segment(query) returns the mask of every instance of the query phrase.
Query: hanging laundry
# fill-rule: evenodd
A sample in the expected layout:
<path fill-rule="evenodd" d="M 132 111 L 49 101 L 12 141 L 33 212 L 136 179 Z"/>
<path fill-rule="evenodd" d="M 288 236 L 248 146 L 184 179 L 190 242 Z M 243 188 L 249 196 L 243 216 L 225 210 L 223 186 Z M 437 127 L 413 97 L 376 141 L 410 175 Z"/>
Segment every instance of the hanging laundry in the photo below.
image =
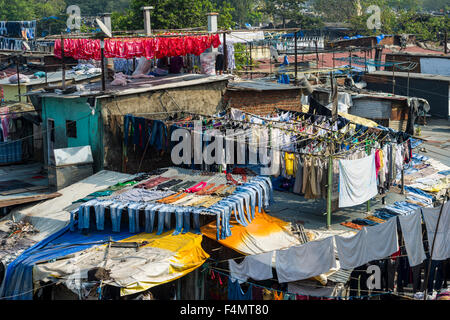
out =
<path fill-rule="evenodd" d="M 252 285 L 249 285 L 245 294 L 241 287 L 238 280 L 234 281 L 230 278 L 228 281 L 228 300 L 252 300 Z"/>
<path fill-rule="evenodd" d="M 425 251 L 424 251 L 422 234 L 421 219 L 421 213 L 420 208 L 413 213 L 408 215 L 400 216 L 399 215 L 399 219 L 403 237 L 405 242 L 406 251 L 408 256 L 409 265 L 413 267 L 422 263 L 426 258 Z"/>
<path fill-rule="evenodd" d="M 270 279 L 273 278 L 272 267 L 272 260 L 273 252 L 269 252 L 263 254 L 248 256 L 246 256 L 242 262 L 238 263 L 233 260 L 229 260 L 229 268 L 232 280 L 236 279 L 240 281 L 245 282 L 250 278 L 257 281 Z"/>
<path fill-rule="evenodd" d="M 136 57 L 144 57 L 148 60 L 156 58 L 183 56 L 189 54 L 200 55 L 211 47 L 217 48 L 221 42 L 218 34 L 214 35 L 196 36 L 184 36 L 169 38 L 164 37 L 146 38 L 117 38 L 105 39 L 104 44 L 104 54 L 105 58 L 115 58 L 130 59 Z M 96 39 L 64 39 L 64 56 L 79 59 L 88 60 L 92 59 L 101 61 L 100 40 Z M 56 39 L 54 47 L 54 54 L 61 59 L 62 53 L 61 39 Z"/>
<path fill-rule="evenodd" d="M 450 257 L 450 201 L 447 201 L 446 203 L 438 207 L 432 208 L 421 208 L 426 227 L 429 243 L 430 253 L 434 242 L 434 248 L 432 256 L 432 260 L 445 260 Z M 439 223 L 437 234 L 436 232 L 437 222 L 442 208 L 441 217 Z M 436 237 L 435 241 L 433 242 L 434 237 Z"/>
<path fill-rule="evenodd" d="M 371 156 L 356 160 L 339 160 L 339 207 L 346 207 L 355 206 L 364 203 L 377 195 L 378 193 L 375 162 L 375 154 L 369 155 Z"/>
<path fill-rule="evenodd" d="M 336 267 L 336 260 L 334 254 L 334 250 L 333 237 L 329 237 L 323 240 L 309 242 L 300 246 L 292 247 L 286 250 L 282 250 L 276 251 L 276 269 L 279 283 L 281 283 L 307 279 L 327 272 Z"/>
<path fill-rule="evenodd" d="M 388 257 L 398 251 L 397 223 L 396 219 L 390 219 L 385 223 L 363 228 L 354 236 L 346 238 L 341 236 L 335 236 L 336 244 L 340 265 L 342 269 L 349 270 L 363 265 L 371 261 Z"/>

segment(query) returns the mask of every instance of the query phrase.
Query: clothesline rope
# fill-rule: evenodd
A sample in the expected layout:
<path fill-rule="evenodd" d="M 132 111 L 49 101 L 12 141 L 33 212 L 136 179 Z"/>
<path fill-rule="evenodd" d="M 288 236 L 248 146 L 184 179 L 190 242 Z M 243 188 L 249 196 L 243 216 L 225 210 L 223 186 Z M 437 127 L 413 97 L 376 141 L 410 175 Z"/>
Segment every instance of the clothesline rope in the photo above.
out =
<path fill-rule="evenodd" d="M 342 299 L 346 298 L 350 299 L 355 298 L 360 298 L 373 297 L 386 294 L 392 294 L 392 292 L 381 291 L 377 290 L 372 290 L 371 292 L 379 292 L 381 293 L 371 295 L 359 296 L 321 296 L 307 295 L 289 292 L 267 287 L 250 282 L 246 281 L 243 283 L 248 283 L 249 285 L 254 286 L 271 291 L 274 291 L 289 295 L 300 296 L 305 296 L 318 298 L 333 299 Z M 215 268 L 207 267 L 204 269 L 209 269 L 214 271 L 225 276 L 229 279 L 230 279 L 230 275 L 223 272 L 221 271 L 228 271 L 220 268 Z M 370 292 L 369 290 L 358 290 L 361 291 L 366 292 Z"/>

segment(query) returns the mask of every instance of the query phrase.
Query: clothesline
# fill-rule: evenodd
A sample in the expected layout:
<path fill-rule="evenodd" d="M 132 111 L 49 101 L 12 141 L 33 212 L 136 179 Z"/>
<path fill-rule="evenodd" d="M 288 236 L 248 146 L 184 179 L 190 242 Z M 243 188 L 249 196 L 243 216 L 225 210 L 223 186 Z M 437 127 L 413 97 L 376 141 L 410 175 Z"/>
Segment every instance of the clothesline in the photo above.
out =
<path fill-rule="evenodd" d="M 379 134 L 375 137 L 368 137 L 372 128 L 367 129 L 362 135 L 358 136 L 356 135 L 364 128 L 362 128 L 350 137 L 338 141 L 327 137 L 318 136 L 319 132 L 315 134 L 310 134 L 303 132 L 299 133 L 297 130 L 275 127 L 274 128 L 287 132 L 291 132 L 301 136 L 309 136 L 303 139 L 298 136 L 294 142 L 308 141 L 309 139 L 321 142 L 334 143 L 341 143 L 349 140 L 356 139 L 361 140 L 362 136 L 366 138 L 364 140 L 354 143 L 349 150 L 345 150 L 341 152 L 335 153 L 335 157 L 342 157 L 356 151 L 365 149 L 368 146 L 363 146 L 359 147 L 360 145 L 365 144 L 370 140 L 376 140 L 380 143 L 389 138 L 389 134 L 386 134 L 380 141 L 380 136 L 386 132 L 378 128 Z M 217 129 L 225 127 L 228 123 L 222 124 L 220 122 L 225 121 L 223 117 L 202 115 L 197 113 L 185 112 L 180 111 L 174 113 L 184 113 L 192 115 L 201 116 L 207 119 L 215 119 L 219 121 L 219 124 L 211 124 L 210 126 Z M 266 128 L 270 128 L 271 124 L 267 125 L 258 123 L 252 123 L 248 121 L 238 120 L 232 120 L 228 119 L 229 123 L 235 122 L 252 126 L 257 126 Z M 288 153 L 301 154 L 318 157 L 329 157 L 324 154 L 317 154 L 298 152 L 294 151 Z M 172 123 L 191 122 L 196 120 L 173 120 Z M 267 149 L 282 151 L 282 150 L 267 146 Z M 327 129 L 313 124 L 307 124 L 314 127 L 318 127 L 322 129 Z M 193 130 L 183 126 L 182 128 L 195 132 Z M 278 123 L 286 124 L 286 122 L 275 121 Z M 246 145 L 252 145 L 249 141 Z M 264 119 L 268 121 L 270 124 L 270 120 Z M 343 127 L 339 130 L 343 131 Z M 260 118 L 265 119 L 264 118 L 257 116 Z M 335 131 L 331 133 L 337 133 Z M 234 141 L 238 141 L 235 138 Z M 348 133 L 343 133 L 344 135 Z"/>
<path fill-rule="evenodd" d="M 218 34 L 212 34 L 204 36 L 181 36 L 168 38 L 160 37 L 132 38 L 117 39 L 115 38 L 104 39 L 104 58 L 124 58 L 128 59 L 136 57 L 144 57 L 149 60 L 155 58 L 159 59 L 164 57 L 183 56 L 190 54 L 198 56 L 211 47 L 217 48 L 222 43 Z M 59 39 L 55 40 L 54 51 L 54 56 L 62 58 L 63 53 L 65 57 L 72 57 L 76 59 L 91 60 L 89 59 L 102 60 L 101 40 L 97 39 L 83 39 Z M 62 51 L 62 45 L 64 45 L 64 54 Z"/>
<path fill-rule="evenodd" d="M 308 294 L 308 295 L 293 293 L 272 288 L 267 287 L 257 284 L 251 282 L 245 281 L 245 283 L 247 283 L 252 286 L 254 286 L 271 291 L 281 292 L 281 293 L 293 296 L 303 296 L 319 298 L 332 299 L 340 299 L 347 298 L 349 299 L 354 298 L 358 298 L 373 297 L 382 295 L 387 294 L 392 294 L 392 292 L 381 292 L 377 294 L 361 296 L 349 296 L 345 297 L 335 296 L 316 296 Z M 216 272 L 230 279 L 230 275 L 223 272 L 221 271 L 228 271 L 220 268 L 213 268 L 208 266 L 204 266 L 204 271 L 208 269 Z M 372 290 L 371 292 L 379 292 L 378 290 Z M 361 290 L 359 291 L 364 291 L 369 292 L 369 290 Z"/>

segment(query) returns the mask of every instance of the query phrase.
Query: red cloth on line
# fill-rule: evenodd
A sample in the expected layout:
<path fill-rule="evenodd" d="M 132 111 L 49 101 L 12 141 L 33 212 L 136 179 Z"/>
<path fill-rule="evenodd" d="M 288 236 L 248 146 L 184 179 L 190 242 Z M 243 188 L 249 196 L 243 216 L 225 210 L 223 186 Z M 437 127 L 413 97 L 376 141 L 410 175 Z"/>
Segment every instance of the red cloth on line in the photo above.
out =
<path fill-rule="evenodd" d="M 158 38 L 117 38 L 105 39 L 104 44 L 104 56 L 107 58 L 121 58 L 130 59 L 136 57 L 144 57 L 148 59 L 179 56 L 183 56 L 189 54 L 200 55 L 212 46 L 216 49 L 221 43 L 220 38 L 218 34 L 215 35 L 191 36 L 183 36 L 171 38 L 162 37 Z M 64 39 L 64 56 L 79 59 L 88 60 L 92 59 L 97 60 L 101 60 L 101 55 L 100 40 L 90 39 Z M 54 55 L 61 58 L 62 54 L 61 39 L 55 40 Z"/>

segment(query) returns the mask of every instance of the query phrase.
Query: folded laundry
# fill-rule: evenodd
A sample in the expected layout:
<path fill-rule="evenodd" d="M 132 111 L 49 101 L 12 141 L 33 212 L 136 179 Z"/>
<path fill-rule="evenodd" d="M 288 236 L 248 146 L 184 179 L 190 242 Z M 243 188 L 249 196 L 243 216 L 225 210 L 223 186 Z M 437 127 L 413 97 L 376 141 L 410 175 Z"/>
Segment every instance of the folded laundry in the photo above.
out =
<path fill-rule="evenodd" d="M 192 181 L 187 181 L 180 183 L 173 186 L 169 188 L 169 190 L 176 191 L 183 191 L 195 185 L 198 182 Z"/>
<path fill-rule="evenodd" d="M 364 226 L 369 226 L 378 224 L 378 223 L 368 219 L 364 219 L 358 218 L 353 220 L 352 219 L 352 223 Z"/>
<path fill-rule="evenodd" d="M 134 187 L 137 188 L 151 189 L 171 179 L 169 178 L 161 177 L 161 176 L 149 180 L 139 184 Z"/>
<path fill-rule="evenodd" d="M 341 224 L 341 225 L 354 229 L 360 230 L 364 227 L 361 225 L 356 224 L 349 222 L 343 222 L 339 224 Z"/>
<path fill-rule="evenodd" d="M 145 202 L 155 201 L 172 195 L 176 192 L 170 191 L 153 190 L 149 190 L 138 188 L 134 188 L 127 191 L 116 196 L 111 197 L 108 199 L 119 201 Z"/>
<path fill-rule="evenodd" d="M 204 188 L 196 193 L 198 195 L 206 195 L 208 191 L 212 189 L 213 187 L 214 189 L 215 183 L 211 183 L 209 184 Z"/>
<path fill-rule="evenodd" d="M 374 216 L 367 216 L 366 219 L 369 220 L 379 223 L 384 223 L 385 221 L 385 220 L 378 218 Z"/>
<path fill-rule="evenodd" d="M 177 185 L 183 181 L 183 180 L 178 179 L 175 179 L 168 181 L 164 183 L 160 184 L 155 188 L 158 190 L 166 190 L 172 187 Z"/>
<path fill-rule="evenodd" d="M 207 186 L 207 183 L 202 181 L 203 182 L 201 182 L 197 184 L 193 187 L 189 188 L 190 189 L 185 190 L 185 192 L 190 193 L 195 193 L 201 190 Z"/>

